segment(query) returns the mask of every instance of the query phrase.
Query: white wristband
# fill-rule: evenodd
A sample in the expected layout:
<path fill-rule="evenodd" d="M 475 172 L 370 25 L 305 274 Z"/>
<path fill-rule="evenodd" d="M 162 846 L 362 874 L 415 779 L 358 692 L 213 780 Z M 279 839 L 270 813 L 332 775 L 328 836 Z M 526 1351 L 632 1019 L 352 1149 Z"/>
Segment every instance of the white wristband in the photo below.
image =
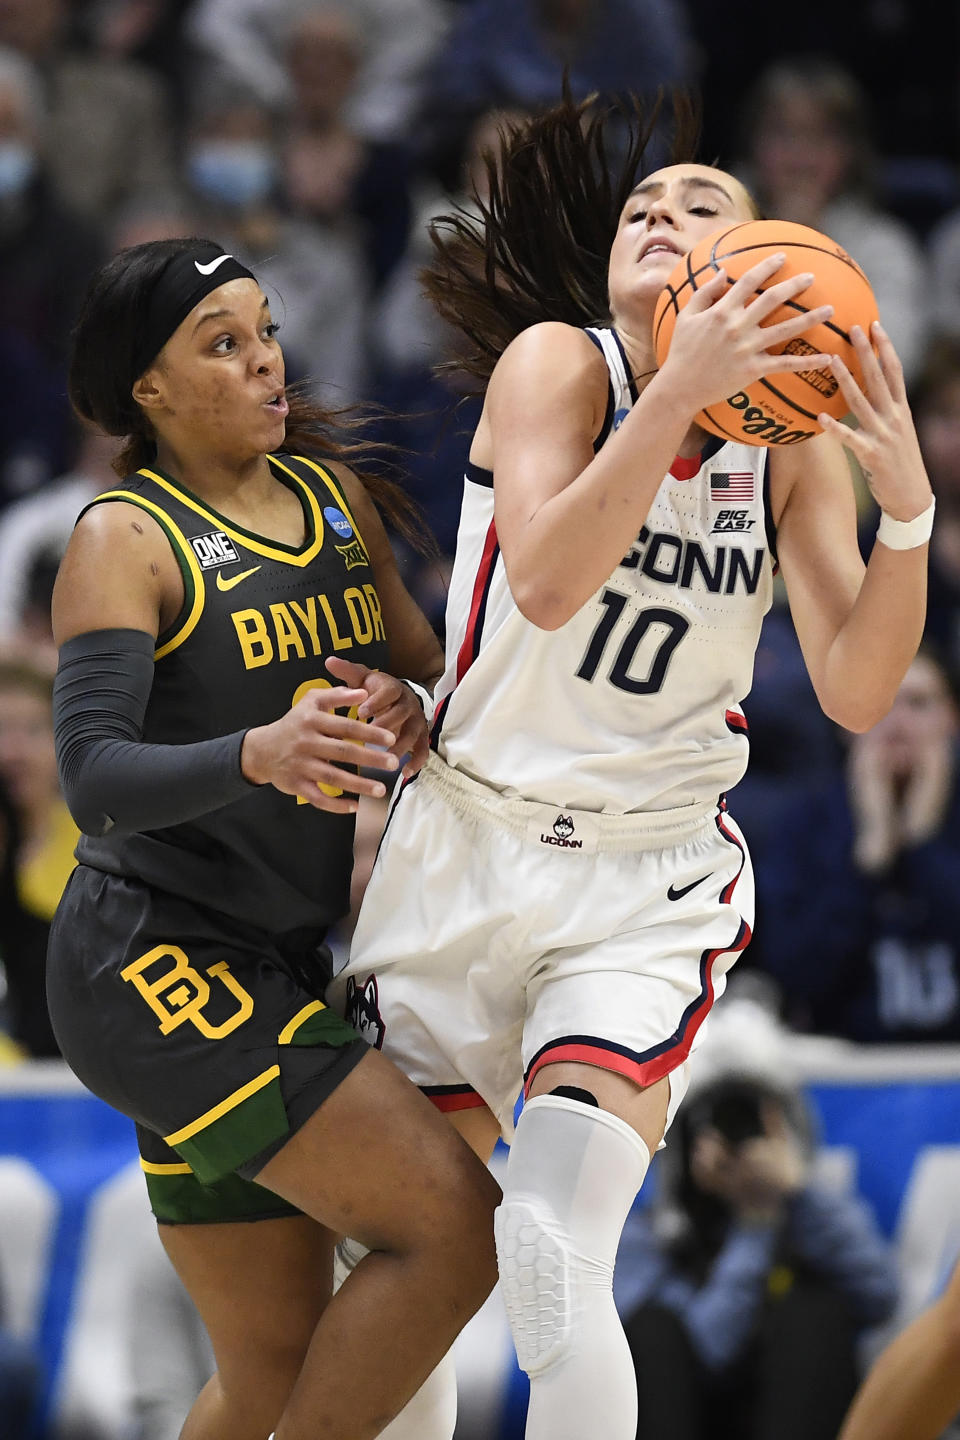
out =
<path fill-rule="evenodd" d="M 927 542 L 932 534 L 935 506 L 935 499 L 931 497 L 930 503 L 926 510 L 912 520 L 905 522 L 896 520 L 882 511 L 876 538 L 891 550 L 907 550 L 919 547 Z"/>

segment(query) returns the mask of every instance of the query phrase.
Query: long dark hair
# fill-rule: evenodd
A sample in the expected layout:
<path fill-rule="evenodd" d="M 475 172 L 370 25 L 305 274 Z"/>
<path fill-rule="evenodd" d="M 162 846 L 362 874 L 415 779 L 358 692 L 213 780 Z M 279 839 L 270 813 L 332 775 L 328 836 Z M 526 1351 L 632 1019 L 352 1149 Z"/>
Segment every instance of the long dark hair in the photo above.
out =
<path fill-rule="evenodd" d="M 67 389 L 72 406 L 82 420 L 125 442 L 112 463 L 121 478 L 155 462 L 156 442 L 150 423 L 133 397 L 132 388 L 137 378 L 135 358 L 137 338 L 145 324 L 150 295 L 161 272 L 173 256 L 211 242 L 193 236 L 146 242 L 120 251 L 92 277 L 73 330 Z M 363 439 L 366 417 L 346 411 L 331 412 L 316 402 L 305 385 L 288 388 L 289 411 L 282 451 L 288 454 L 306 453 L 353 465 L 358 458 L 368 461 L 386 448 Z M 433 553 L 425 523 L 416 504 L 397 483 L 366 468 L 356 472 L 373 500 L 393 527 L 423 553 Z"/>
<path fill-rule="evenodd" d="M 700 129 L 699 106 L 691 94 L 680 90 L 647 106 L 635 95 L 614 104 L 601 104 L 595 96 L 576 103 L 567 88 L 560 104 L 541 115 L 518 123 L 505 123 L 499 152 L 487 151 L 483 158 L 489 190 L 486 200 L 473 194 L 470 207 L 437 218 L 430 227 L 434 258 L 421 277 L 424 291 L 440 315 L 467 340 L 457 357 L 441 368 L 487 382 L 500 355 L 523 329 L 548 319 L 580 327 L 609 319 L 607 267 L 622 208 L 642 175 L 645 154 L 669 108 L 671 124 L 670 164 L 694 160 Z"/>

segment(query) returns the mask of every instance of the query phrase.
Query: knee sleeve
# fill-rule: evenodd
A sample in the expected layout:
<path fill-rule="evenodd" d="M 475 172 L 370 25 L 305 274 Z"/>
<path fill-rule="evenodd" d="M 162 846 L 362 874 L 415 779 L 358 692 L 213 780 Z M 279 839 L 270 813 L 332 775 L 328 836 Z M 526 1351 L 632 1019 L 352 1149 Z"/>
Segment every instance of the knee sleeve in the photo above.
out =
<path fill-rule="evenodd" d="M 521 1368 L 533 1377 L 555 1364 L 577 1341 L 577 1331 L 610 1313 L 618 1326 L 612 1300 L 613 1269 L 622 1228 L 649 1166 L 649 1151 L 631 1126 L 612 1114 L 561 1095 L 538 1096 L 527 1103 L 521 1115 L 509 1159 L 502 1202 L 495 1215 L 495 1232 L 502 1290 Z"/>

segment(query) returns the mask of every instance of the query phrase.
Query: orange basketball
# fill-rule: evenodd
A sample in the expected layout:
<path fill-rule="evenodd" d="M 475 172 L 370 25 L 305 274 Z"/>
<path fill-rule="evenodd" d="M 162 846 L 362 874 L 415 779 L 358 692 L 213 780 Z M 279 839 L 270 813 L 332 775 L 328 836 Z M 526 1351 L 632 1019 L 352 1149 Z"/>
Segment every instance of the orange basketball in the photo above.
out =
<path fill-rule="evenodd" d="M 879 318 L 875 298 L 865 274 L 839 245 L 811 227 L 775 220 L 759 220 L 738 224 L 700 242 L 675 268 L 657 302 L 653 334 L 658 364 L 664 364 L 678 314 L 694 293 L 722 267 L 733 284 L 749 268 L 773 253 L 785 253 L 787 262 L 757 292 L 799 273 L 812 272 L 816 278 L 807 290 L 774 312 L 764 323 L 771 326 L 827 303 L 835 306 L 832 318 L 777 348 L 798 354 L 832 353 L 841 355 L 857 382 L 861 382 L 860 368 L 849 337 L 850 328 L 858 323 L 869 337 L 871 324 Z M 822 412 L 841 419 L 849 408 L 832 372 L 812 369 L 760 378 L 746 389 L 697 414 L 696 423 L 723 439 L 759 446 L 788 445 L 808 439 L 822 430 L 816 418 Z"/>

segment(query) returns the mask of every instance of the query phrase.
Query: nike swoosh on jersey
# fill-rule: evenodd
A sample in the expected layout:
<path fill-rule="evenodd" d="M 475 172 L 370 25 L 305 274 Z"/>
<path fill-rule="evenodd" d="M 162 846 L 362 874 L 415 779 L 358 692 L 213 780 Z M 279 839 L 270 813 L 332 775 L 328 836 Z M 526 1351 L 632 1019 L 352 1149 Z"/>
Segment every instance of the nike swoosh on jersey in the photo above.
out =
<path fill-rule="evenodd" d="M 229 591 L 244 580 L 256 573 L 262 567 L 258 565 L 227 579 L 223 578 L 222 571 L 218 571 L 216 579 L 217 588 L 221 591 Z"/>
<path fill-rule="evenodd" d="M 672 883 L 668 889 L 667 894 L 668 901 L 676 901 L 682 898 L 688 893 L 709 878 L 712 872 L 708 872 L 708 874 L 681 888 L 676 888 Z"/>
<path fill-rule="evenodd" d="M 206 276 L 211 274 L 222 264 L 227 260 L 233 258 L 231 255 L 224 254 L 217 257 L 211 262 L 204 264 L 198 261 L 194 261 L 195 266 L 200 274 Z"/>

